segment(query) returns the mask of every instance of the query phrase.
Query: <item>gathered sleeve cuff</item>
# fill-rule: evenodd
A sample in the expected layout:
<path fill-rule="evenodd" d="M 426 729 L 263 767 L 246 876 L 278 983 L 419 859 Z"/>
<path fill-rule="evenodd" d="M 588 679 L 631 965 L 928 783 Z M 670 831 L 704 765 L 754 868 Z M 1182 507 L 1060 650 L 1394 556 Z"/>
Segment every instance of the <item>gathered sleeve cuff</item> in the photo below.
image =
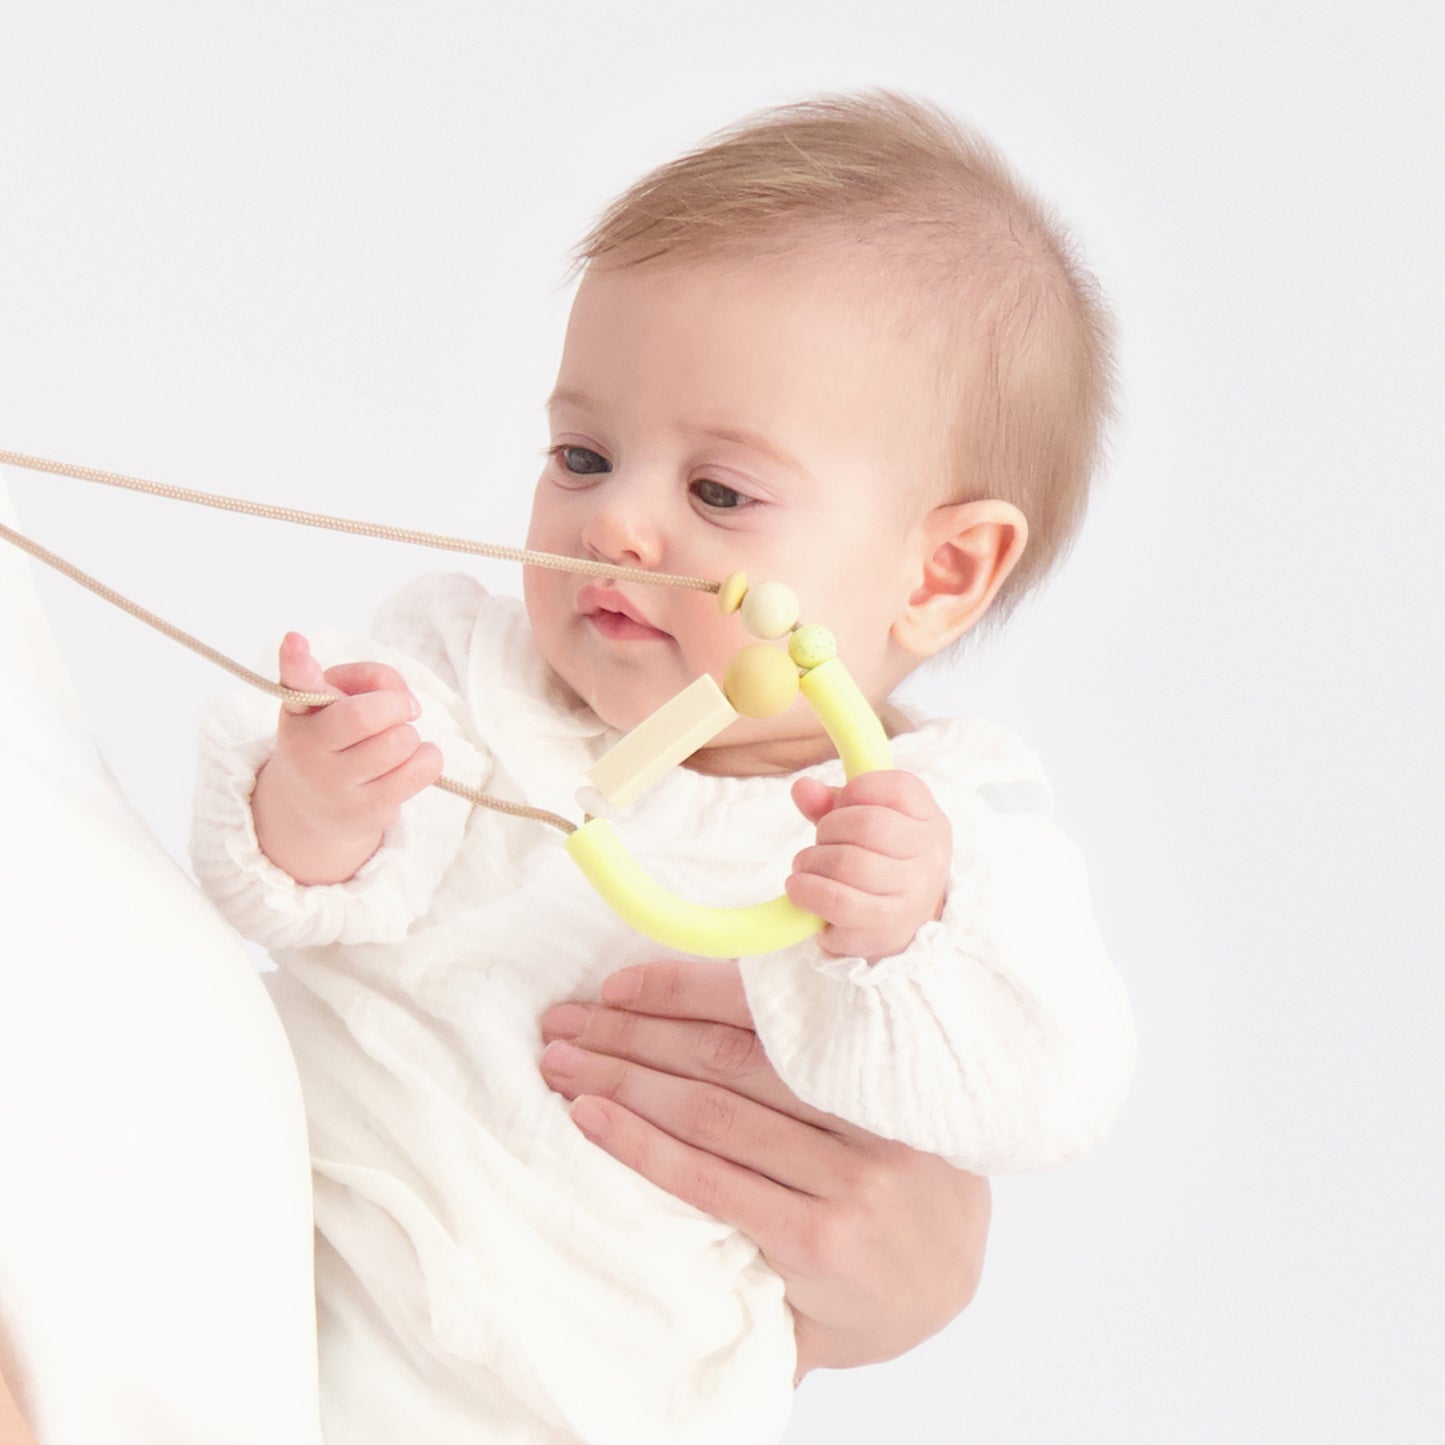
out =
<path fill-rule="evenodd" d="M 277 702 L 256 691 L 228 699 L 207 715 L 201 731 L 190 857 L 199 884 L 238 932 L 270 949 L 394 941 L 427 911 L 433 894 L 460 849 L 471 810 L 464 800 L 431 787 L 406 802 L 374 855 L 347 882 L 327 885 L 301 885 L 264 855 L 257 840 L 250 800 L 258 773 L 274 749 Z M 310 638 L 312 651 L 324 667 L 361 658 L 386 663 L 401 672 L 424 709 L 415 726 L 422 740 L 435 742 L 442 751 L 447 777 L 483 789 L 493 768 L 490 755 L 471 729 L 462 697 L 462 681 L 448 666 L 444 634 L 436 639 L 426 666 L 383 642 L 318 633 Z M 415 632 L 422 624 L 413 617 L 406 625 Z"/>
<path fill-rule="evenodd" d="M 1085 1152 L 1105 1135 L 1122 1103 L 1134 1070 L 1135 1037 L 1129 1002 L 1095 924 L 1083 860 L 1045 811 L 999 812 L 975 793 L 966 809 L 953 813 L 954 849 L 944 913 L 921 927 L 906 951 L 875 962 L 828 954 L 814 937 L 781 952 L 740 960 L 743 982 L 760 1040 L 782 1079 L 805 1103 L 984 1175 L 1056 1166 Z"/>

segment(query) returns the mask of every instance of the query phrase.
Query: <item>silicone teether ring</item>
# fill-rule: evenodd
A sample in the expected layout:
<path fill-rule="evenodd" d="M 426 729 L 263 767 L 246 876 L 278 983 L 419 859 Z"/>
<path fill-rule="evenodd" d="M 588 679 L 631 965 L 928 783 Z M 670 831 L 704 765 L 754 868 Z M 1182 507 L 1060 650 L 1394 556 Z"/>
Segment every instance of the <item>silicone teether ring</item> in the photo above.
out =
<path fill-rule="evenodd" d="M 706 957 L 734 957 L 768 953 L 797 943 L 822 929 L 825 921 L 795 905 L 783 895 L 756 905 L 728 908 L 697 904 L 673 894 L 654 881 L 629 854 L 606 819 L 594 818 L 568 836 L 563 845 L 605 902 L 630 926 L 663 946 Z M 799 687 L 836 747 L 847 777 L 893 767 L 885 730 L 842 662 L 835 656 L 804 673 Z"/>

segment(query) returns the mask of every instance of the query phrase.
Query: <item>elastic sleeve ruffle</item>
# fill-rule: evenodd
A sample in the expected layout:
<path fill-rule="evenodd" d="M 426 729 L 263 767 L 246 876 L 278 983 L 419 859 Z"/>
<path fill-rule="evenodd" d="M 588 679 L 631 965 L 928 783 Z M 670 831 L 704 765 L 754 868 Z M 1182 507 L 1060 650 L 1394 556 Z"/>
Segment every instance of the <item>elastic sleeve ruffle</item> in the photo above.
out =
<path fill-rule="evenodd" d="M 205 718 L 201 732 L 190 858 L 198 881 L 229 922 L 246 937 L 272 949 L 330 944 L 395 941 L 426 911 L 435 890 L 460 849 L 471 809 L 459 798 L 430 787 L 407 802 L 377 852 L 349 881 L 332 885 L 301 885 L 267 858 L 258 845 L 250 802 L 257 774 L 275 747 L 276 702 L 254 691 L 225 700 Z M 317 633 L 309 641 L 323 667 L 363 658 L 388 664 L 402 673 L 423 707 L 423 715 L 414 725 L 422 738 L 439 745 L 449 778 L 483 788 L 491 772 L 491 758 L 470 727 L 458 670 L 467 652 L 456 634 L 475 622 L 481 589 L 467 578 L 452 578 L 453 586 L 437 596 L 434 578 L 403 593 L 377 618 L 391 632 L 431 633 L 426 665 L 376 640 Z"/>
<path fill-rule="evenodd" d="M 1134 1070 L 1135 1035 L 1127 996 L 1106 952 L 1094 919 L 1083 861 L 1070 841 L 1045 812 L 998 812 L 975 794 L 966 809 L 953 811 L 954 849 L 947 899 L 940 919 L 924 924 L 906 951 L 875 963 L 828 954 L 814 937 L 781 952 L 740 960 L 743 982 L 760 1040 L 783 1081 L 807 1104 L 983 1175 L 1055 1166 L 1082 1154 L 1104 1136 L 1123 1102 Z"/>

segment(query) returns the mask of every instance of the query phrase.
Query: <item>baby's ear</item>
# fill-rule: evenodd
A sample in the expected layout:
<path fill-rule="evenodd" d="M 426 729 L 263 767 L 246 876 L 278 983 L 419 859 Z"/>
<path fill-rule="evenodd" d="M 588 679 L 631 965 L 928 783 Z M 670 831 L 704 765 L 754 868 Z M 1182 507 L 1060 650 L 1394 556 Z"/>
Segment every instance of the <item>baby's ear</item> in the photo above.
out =
<path fill-rule="evenodd" d="M 920 521 L 910 541 L 916 549 L 917 584 L 893 625 L 890 635 L 901 649 L 920 658 L 933 655 L 970 629 L 983 615 L 1018 562 L 1027 544 L 1028 526 L 1023 512 L 1011 503 L 998 499 L 985 499 L 936 507 Z"/>

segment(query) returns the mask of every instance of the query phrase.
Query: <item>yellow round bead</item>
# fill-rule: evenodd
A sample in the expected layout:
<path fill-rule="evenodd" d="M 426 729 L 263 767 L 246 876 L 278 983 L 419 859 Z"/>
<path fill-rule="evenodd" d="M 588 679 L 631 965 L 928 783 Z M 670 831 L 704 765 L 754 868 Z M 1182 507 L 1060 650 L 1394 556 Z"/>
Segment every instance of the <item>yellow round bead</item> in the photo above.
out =
<path fill-rule="evenodd" d="M 828 629 L 818 624 L 806 624 L 796 629 L 789 640 L 788 653 L 792 661 L 803 670 L 809 670 L 836 656 L 836 640 Z"/>
<path fill-rule="evenodd" d="M 762 582 L 748 589 L 741 603 L 741 616 L 746 629 L 756 637 L 769 640 L 780 638 L 787 634 L 798 621 L 799 611 L 797 600 L 790 588 L 778 582 Z"/>
<path fill-rule="evenodd" d="M 746 576 L 743 572 L 733 572 L 721 583 L 717 596 L 719 610 L 723 615 L 728 615 L 738 610 L 748 590 Z"/>
<path fill-rule="evenodd" d="M 799 679 L 796 666 L 783 650 L 763 643 L 756 643 L 740 649 L 729 661 L 724 678 L 724 692 L 732 707 L 745 716 L 758 718 L 774 716 L 786 710 L 799 693 Z"/>

